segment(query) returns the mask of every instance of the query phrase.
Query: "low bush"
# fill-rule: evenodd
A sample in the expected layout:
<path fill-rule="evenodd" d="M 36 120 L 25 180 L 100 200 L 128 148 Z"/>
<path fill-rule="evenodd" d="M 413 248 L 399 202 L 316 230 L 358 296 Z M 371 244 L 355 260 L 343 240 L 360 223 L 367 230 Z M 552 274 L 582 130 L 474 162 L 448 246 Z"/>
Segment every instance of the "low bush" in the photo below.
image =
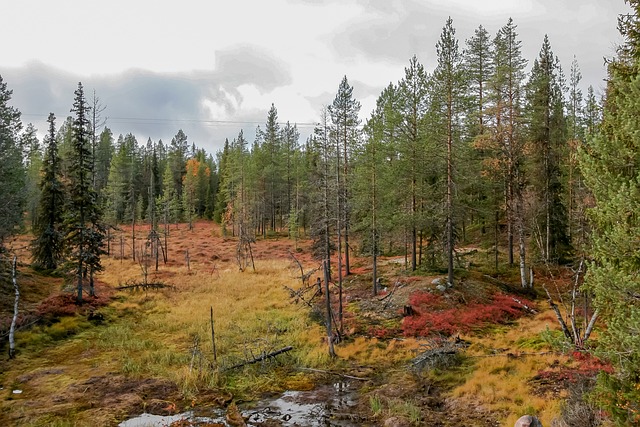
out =
<path fill-rule="evenodd" d="M 496 294 L 488 302 L 471 302 L 465 305 L 453 302 L 440 295 L 426 292 L 416 292 L 410 296 L 410 302 L 417 315 L 406 317 L 403 322 L 403 332 L 405 336 L 427 336 L 438 333 L 448 335 L 466 332 L 493 324 L 500 323 L 515 319 L 525 314 L 520 304 L 514 301 L 511 296 L 503 294 Z M 519 299 L 522 303 L 528 306 L 533 306 L 531 302 Z"/>

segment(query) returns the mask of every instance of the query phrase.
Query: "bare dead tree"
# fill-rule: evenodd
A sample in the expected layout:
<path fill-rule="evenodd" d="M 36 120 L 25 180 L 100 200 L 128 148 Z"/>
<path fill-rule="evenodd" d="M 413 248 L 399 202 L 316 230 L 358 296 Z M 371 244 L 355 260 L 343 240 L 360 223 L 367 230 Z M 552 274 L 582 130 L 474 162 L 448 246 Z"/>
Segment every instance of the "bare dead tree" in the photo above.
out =
<path fill-rule="evenodd" d="M 255 265 L 252 250 L 251 244 L 255 242 L 255 238 L 249 233 L 248 228 L 244 226 L 244 222 L 241 220 L 239 223 L 239 236 L 237 248 L 236 253 L 236 257 L 239 267 L 240 271 L 244 271 L 248 267 L 250 261 L 253 271 L 255 271 Z"/>
<path fill-rule="evenodd" d="M 599 312 L 598 308 L 589 316 L 588 310 L 589 306 L 589 298 L 587 293 L 580 291 L 582 280 L 586 271 L 585 258 L 581 257 L 578 268 L 574 273 L 573 284 L 569 294 L 569 301 L 565 302 L 560 290 L 556 287 L 557 297 L 564 308 L 565 312 L 564 316 L 547 287 L 543 284 L 543 288 L 547 295 L 549 304 L 554 312 L 565 337 L 578 349 L 583 349 L 592 332 L 598 317 Z M 582 329 L 578 325 L 578 321 L 577 306 L 582 295 L 584 306 L 584 325 Z M 550 268 L 548 273 L 553 277 Z"/>

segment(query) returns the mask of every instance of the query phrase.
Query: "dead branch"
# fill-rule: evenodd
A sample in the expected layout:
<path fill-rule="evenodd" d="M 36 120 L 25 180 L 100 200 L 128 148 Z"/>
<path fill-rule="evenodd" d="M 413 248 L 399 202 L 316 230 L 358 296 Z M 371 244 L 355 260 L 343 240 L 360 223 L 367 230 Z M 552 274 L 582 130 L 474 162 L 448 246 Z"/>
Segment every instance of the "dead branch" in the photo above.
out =
<path fill-rule="evenodd" d="M 299 300 L 300 300 L 310 307 L 313 307 L 312 302 L 314 298 L 322 293 L 317 289 L 315 283 L 314 285 L 303 288 L 297 291 L 287 286 L 282 286 L 290 293 L 290 298 L 295 299 L 295 303 L 297 304 Z M 316 289 L 314 293 L 309 300 L 306 300 L 304 296 L 305 294 L 314 289 Z"/>
<path fill-rule="evenodd" d="M 538 314 L 538 312 L 534 309 L 525 304 L 520 300 L 514 297 L 511 297 L 512 300 L 518 304 L 527 311 L 535 315 L 536 314 Z"/>
<path fill-rule="evenodd" d="M 288 252 L 291 257 L 295 262 L 300 270 L 300 276 L 303 286 L 305 286 L 309 284 L 309 278 L 314 274 L 322 269 L 322 265 L 309 271 L 306 274 L 301 263 L 289 249 Z"/>
<path fill-rule="evenodd" d="M 558 305 L 554 301 L 550 293 L 543 283 L 542 287 L 545 291 L 548 297 L 548 301 L 550 306 L 553 310 L 565 336 L 568 339 L 573 343 L 574 342 L 573 337 L 567 326 L 565 321 L 560 311 Z"/>
<path fill-rule="evenodd" d="M 457 360 L 457 356 L 460 350 L 468 346 L 467 342 L 456 337 L 452 340 L 432 339 L 426 344 L 421 345 L 427 349 L 412 360 L 410 367 L 419 371 L 432 369 L 442 367 L 448 367 L 455 364 Z"/>
<path fill-rule="evenodd" d="M 311 368 L 299 368 L 300 370 L 326 374 L 339 376 L 343 378 L 354 380 L 363 381 L 368 381 L 369 379 L 370 378 L 365 378 L 352 376 L 333 371 L 324 370 Z"/>
<path fill-rule="evenodd" d="M 394 286 L 390 292 L 382 297 L 383 298 L 379 298 L 378 301 L 383 301 L 386 299 L 391 297 L 395 291 L 399 288 L 401 284 L 399 280 L 395 280 L 397 281 L 394 284 Z"/>
<path fill-rule="evenodd" d="M 130 283 L 126 285 L 116 287 L 116 290 L 139 290 L 160 289 L 166 289 L 166 288 L 174 290 L 176 289 L 175 286 L 162 283 L 158 282 L 159 283 Z"/>
<path fill-rule="evenodd" d="M 301 277 L 304 277 L 304 270 L 302 265 L 300 262 L 293 254 L 289 249 L 288 252 L 289 254 L 296 263 L 298 266 L 300 270 Z M 304 280 L 303 283 L 304 285 Z"/>
<path fill-rule="evenodd" d="M 293 346 L 288 346 L 278 350 L 269 353 L 265 353 L 250 360 L 232 366 L 225 369 L 225 371 L 236 369 L 244 366 L 261 362 L 287 352 L 293 350 Z"/>

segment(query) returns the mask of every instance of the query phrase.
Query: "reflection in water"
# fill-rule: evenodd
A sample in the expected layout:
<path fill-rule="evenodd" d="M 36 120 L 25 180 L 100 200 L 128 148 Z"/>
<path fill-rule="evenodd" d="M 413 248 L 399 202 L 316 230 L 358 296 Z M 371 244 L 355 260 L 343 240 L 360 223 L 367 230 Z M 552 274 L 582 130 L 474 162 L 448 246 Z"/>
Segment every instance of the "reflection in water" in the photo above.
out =
<path fill-rule="evenodd" d="M 291 426 L 326 427 L 353 427 L 362 425 L 361 421 L 352 413 L 357 401 L 357 391 L 347 382 L 339 382 L 334 384 L 322 386 L 310 391 L 287 391 L 275 398 L 261 400 L 241 409 L 248 426 L 262 425 L 267 422 L 271 425 Z M 124 421 L 118 427 L 164 427 L 181 420 L 188 421 L 193 425 L 209 423 L 217 423 L 228 427 L 224 415 L 224 410 L 217 409 L 199 410 L 196 416 L 194 410 L 173 416 L 161 416 L 146 414 Z"/>

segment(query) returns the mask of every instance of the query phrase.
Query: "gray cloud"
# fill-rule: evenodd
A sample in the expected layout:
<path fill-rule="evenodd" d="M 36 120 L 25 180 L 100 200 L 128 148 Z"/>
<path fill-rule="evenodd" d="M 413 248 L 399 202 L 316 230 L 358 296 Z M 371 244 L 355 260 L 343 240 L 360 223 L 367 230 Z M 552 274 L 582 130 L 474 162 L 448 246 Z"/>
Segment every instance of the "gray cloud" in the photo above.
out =
<path fill-rule="evenodd" d="M 253 123 L 259 117 L 264 120 L 270 104 L 257 111 L 241 111 L 243 98 L 237 87 L 244 85 L 252 85 L 263 94 L 292 82 L 291 74 L 283 62 L 253 47 L 245 45 L 216 52 L 215 70 L 177 73 L 159 73 L 143 70 L 129 70 L 122 73 L 106 75 L 79 76 L 59 70 L 39 62 L 31 62 L 22 67 L 0 69 L 0 73 L 13 91 L 12 104 L 23 113 L 23 123 L 33 122 L 43 135 L 46 130 L 46 118 L 51 111 L 58 117 L 58 126 L 69 115 L 73 100 L 73 95 L 79 81 L 83 82 L 86 98 L 91 99 L 94 91 L 106 109 L 103 114 L 107 119 L 107 126 L 116 134 L 134 133 L 142 144 L 148 137 L 156 141 L 161 139 L 167 143 L 181 127 L 191 141 L 211 152 L 221 147 L 226 137 L 234 138 L 241 127 L 245 127 L 245 135 L 252 136 L 257 124 Z M 208 109 L 203 106 L 206 101 L 212 103 L 224 111 L 226 117 L 210 117 Z M 224 122 L 231 117 L 234 123 Z"/>
<path fill-rule="evenodd" d="M 494 34 L 512 16 L 523 44 L 523 56 L 532 63 L 539 51 L 545 34 L 549 35 L 555 53 L 560 59 L 567 73 L 574 55 L 576 55 L 582 70 L 584 86 L 592 85 L 597 89 L 603 86 L 602 79 L 605 75 L 602 57 L 612 57 L 617 34 L 616 25 L 617 14 L 625 10 L 624 6 L 612 8 L 609 0 L 549 2 L 538 0 L 530 1 L 530 8 L 501 6 L 504 11 L 495 14 L 490 10 L 482 14 L 464 10 L 454 4 L 419 0 L 394 0 L 382 2 L 371 0 L 359 0 L 363 12 L 357 19 L 345 26 L 344 30 L 333 35 L 331 42 L 336 58 L 348 62 L 367 58 L 405 66 L 415 53 L 429 71 L 436 66 L 435 45 L 448 16 L 452 16 L 462 50 L 466 40 L 480 24 Z"/>

